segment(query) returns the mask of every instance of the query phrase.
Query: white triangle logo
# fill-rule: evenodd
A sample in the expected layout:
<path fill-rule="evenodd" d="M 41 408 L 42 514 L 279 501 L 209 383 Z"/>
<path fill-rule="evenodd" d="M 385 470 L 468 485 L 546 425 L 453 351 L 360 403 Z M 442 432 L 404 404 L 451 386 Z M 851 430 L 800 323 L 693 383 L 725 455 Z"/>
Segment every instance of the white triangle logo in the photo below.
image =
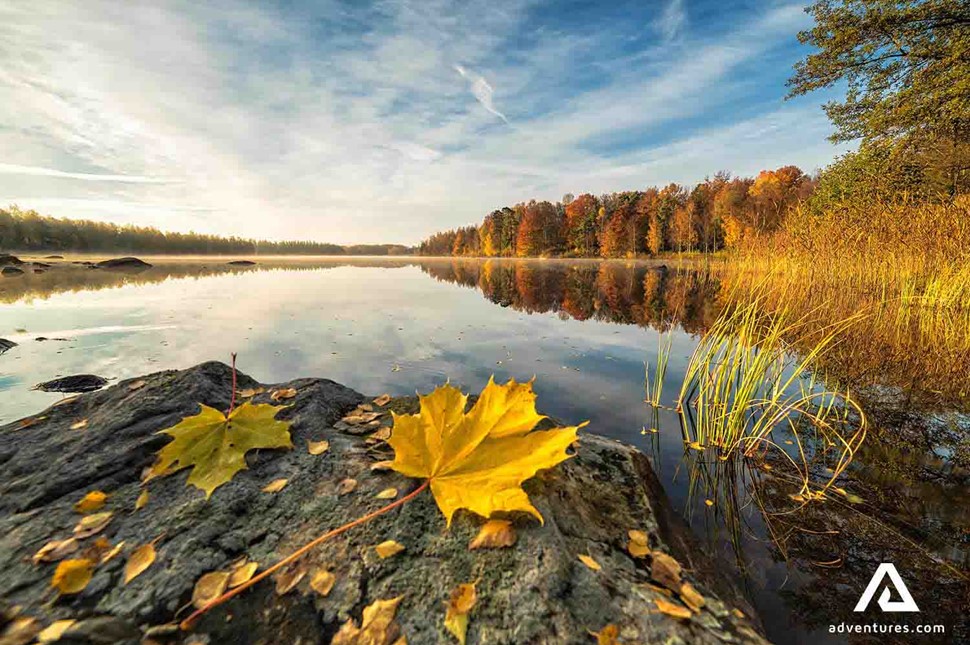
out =
<path fill-rule="evenodd" d="M 919 609 L 895 567 L 892 563 L 881 563 L 875 572 L 868 585 L 858 602 L 854 610 L 856 612 L 861 612 L 865 610 L 874 596 L 884 578 L 888 577 L 901 600 L 891 601 L 889 585 L 885 586 L 877 602 L 881 610 L 885 612 L 918 612 Z"/>

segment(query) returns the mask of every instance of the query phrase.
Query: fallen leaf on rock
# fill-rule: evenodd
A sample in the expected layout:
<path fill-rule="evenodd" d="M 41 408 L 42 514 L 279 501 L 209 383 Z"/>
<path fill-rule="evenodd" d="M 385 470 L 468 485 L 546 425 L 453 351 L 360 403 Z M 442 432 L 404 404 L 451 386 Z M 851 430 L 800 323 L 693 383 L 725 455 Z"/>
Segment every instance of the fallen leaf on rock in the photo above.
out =
<path fill-rule="evenodd" d="M 400 628 L 394 620 L 397 608 L 403 596 L 387 600 L 378 600 L 364 608 L 360 628 L 353 619 L 344 623 L 331 642 L 334 645 L 388 645 L 395 643 L 400 632 Z"/>
<path fill-rule="evenodd" d="M 637 530 L 628 531 L 629 540 L 627 548 L 629 553 L 636 558 L 643 558 L 651 554 L 651 550 L 648 544 L 649 540 L 648 536 L 645 532 Z"/>
<path fill-rule="evenodd" d="M 258 569 L 258 562 L 245 562 L 233 568 L 227 582 L 227 587 L 231 589 L 245 583 L 250 580 Z"/>
<path fill-rule="evenodd" d="M 182 419 L 177 425 L 160 432 L 169 435 L 174 439 L 161 449 L 147 479 L 171 474 L 185 468 L 193 468 L 186 483 L 203 490 L 208 498 L 216 488 L 230 481 L 235 474 L 246 467 L 245 455 L 249 450 L 265 448 L 292 448 L 289 430 L 291 423 L 286 421 L 276 421 L 275 416 L 281 408 L 265 404 L 253 404 L 247 401 L 234 409 L 228 418 L 219 410 L 203 405 L 199 414 Z"/>
<path fill-rule="evenodd" d="M 374 548 L 379 557 L 383 559 L 393 556 L 402 551 L 406 548 L 399 543 L 393 540 L 389 540 L 376 545 Z"/>
<path fill-rule="evenodd" d="M 392 499 L 396 498 L 398 494 L 398 490 L 395 488 L 387 488 L 378 493 L 376 496 L 377 499 Z"/>
<path fill-rule="evenodd" d="M 324 597 L 328 595 L 334 586 L 336 579 L 335 575 L 324 568 L 321 567 L 314 570 L 310 580 L 310 587 L 317 593 Z"/>
<path fill-rule="evenodd" d="M 73 530 L 74 536 L 79 539 L 90 537 L 100 532 L 106 527 L 113 517 L 113 513 L 109 511 L 87 515 L 80 520 Z"/>
<path fill-rule="evenodd" d="M 379 412 L 356 411 L 340 419 L 343 420 L 342 421 L 351 425 L 358 425 L 370 423 L 378 419 L 383 414 Z"/>
<path fill-rule="evenodd" d="M 79 513 L 87 514 L 101 509 L 104 505 L 108 496 L 104 492 L 96 490 L 89 492 L 80 500 L 74 504 L 74 510 Z"/>
<path fill-rule="evenodd" d="M 595 637 L 598 645 L 619 645 L 618 634 L 619 636 L 619 628 L 614 624 L 610 623 L 605 626 L 598 632 L 594 632 L 590 631 L 590 634 Z"/>
<path fill-rule="evenodd" d="M 103 550 L 100 556 L 99 564 L 103 565 L 118 555 L 121 551 L 126 541 L 121 541 L 116 545 L 107 549 Z"/>
<path fill-rule="evenodd" d="M 0 642 L 4 645 L 25 645 L 33 641 L 42 629 L 41 624 L 37 619 L 32 617 L 23 616 L 17 617 L 10 621 L 0 633 Z"/>
<path fill-rule="evenodd" d="M 18 422 L 18 429 L 26 429 L 47 418 L 45 415 L 40 417 L 35 417 L 27 418 L 23 419 Z"/>
<path fill-rule="evenodd" d="M 240 397 L 245 398 L 251 398 L 266 391 L 261 387 L 257 388 L 249 388 L 241 390 L 238 393 Z"/>
<path fill-rule="evenodd" d="M 444 623 L 445 628 L 456 637 L 461 645 L 465 645 L 468 623 L 468 614 L 477 602 L 477 596 L 474 582 L 459 585 L 452 592 L 447 608 Z"/>
<path fill-rule="evenodd" d="M 281 478 L 274 480 L 262 488 L 262 491 L 268 493 L 276 493 L 281 491 L 288 483 L 288 479 L 284 478 Z"/>
<path fill-rule="evenodd" d="M 282 596 L 294 589 L 300 581 L 304 578 L 307 573 L 307 569 L 306 565 L 300 564 L 284 571 L 276 576 L 276 591 L 278 595 Z"/>
<path fill-rule="evenodd" d="M 53 540 L 48 542 L 44 545 L 31 557 L 34 564 L 42 562 L 53 562 L 61 560 L 78 550 L 79 544 L 75 538 L 70 538 L 63 540 Z"/>
<path fill-rule="evenodd" d="M 129 391 L 134 391 L 143 388 L 147 383 L 143 380 L 139 380 L 132 383 L 128 386 Z"/>
<path fill-rule="evenodd" d="M 217 571 L 204 574 L 199 578 L 194 587 L 192 595 L 192 605 L 198 609 L 201 609 L 224 593 L 227 587 L 230 576 L 230 573 L 225 571 Z"/>
<path fill-rule="evenodd" d="M 85 588 L 93 576 L 94 562 L 87 559 L 68 559 L 60 562 L 55 570 L 50 584 L 62 594 L 77 594 Z"/>
<path fill-rule="evenodd" d="M 79 421 L 74 423 L 70 427 L 71 430 L 80 430 L 86 428 L 88 424 L 88 419 L 83 419 Z"/>
<path fill-rule="evenodd" d="M 389 394 L 386 393 L 372 400 L 372 402 L 379 407 L 383 407 L 393 399 Z"/>
<path fill-rule="evenodd" d="M 347 478 L 340 481 L 337 486 L 337 491 L 339 495 L 343 495 L 348 494 L 352 492 L 356 489 L 358 483 L 357 480 L 351 478 Z"/>
<path fill-rule="evenodd" d="M 592 557 L 588 555 L 581 554 L 577 556 L 580 561 L 586 566 L 590 569 L 595 571 L 599 571 L 603 568 Z"/>
<path fill-rule="evenodd" d="M 468 547 L 471 550 L 482 548 L 498 548 L 509 547 L 515 544 L 517 537 L 516 532 L 511 522 L 506 520 L 493 519 L 487 521 L 480 529 L 475 538 L 473 538 Z"/>
<path fill-rule="evenodd" d="M 685 607 L 666 600 L 657 598 L 654 601 L 657 607 L 660 612 L 669 616 L 680 619 L 689 619 L 692 615 L 691 611 Z"/>
<path fill-rule="evenodd" d="M 314 442 L 308 440 L 307 447 L 309 454 L 314 455 L 320 455 L 328 451 L 330 446 L 329 441 L 325 440 Z"/>
<path fill-rule="evenodd" d="M 385 460 L 383 461 L 379 461 L 371 464 L 370 469 L 372 471 L 378 472 L 383 471 L 387 471 L 392 469 L 393 461 L 389 460 Z"/>
<path fill-rule="evenodd" d="M 689 583 L 685 582 L 681 586 L 679 592 L 682 601 L 691 609 L 696 613 L 699 613 L 706 603 L 706 599 Z"/>
<path fill-rule="evenodd" d="M 367 440 L 375 442 L 386 441 L 390 438 L 392 432 L 391 428 L 386 426 L 368 436 Z"/>
<path fill-rule="evenodd" d="M 124 584 L 127 584 L 146 570 L 156 560 L 156 553 L 153 544 L 145 544 L 135 549 L 129 557 L 126 563 L 124 571 Z"/>
<path fill-rule="evenodd" d="M 270 397 L 272 401 L 277 402 L 281 400 L 289 399 L 295 397 L 297 394 L 297 390 L 294 388 L 286 388 L 282 389 L 278 389 L 271 392 Z"/>
<path fill-rule="evenodd" d="M 78 621 L 71 619 L 65 619 L 56 621 L 39 632 L 36 637 L 39 643 L 46 643 L 55 642 L 61 639 L 65 632 L 73 626 Z"/>
<path fill-rule="evenodd" d="M 682 569 L 680 564 L 672 557 L 660 551 L 657 551 L 652 553 L 651 577 L 665 587 L 673 591 L 679 591 L 681 584 L 680 574 Z"/>
<path fill-rule="evenodd" d="M 429 479 L 433 495 L 449 526 L 457 509 L 466 509 L 488 519 L 495 511 L 526 511 L 542 521 L 541 513 L 531 504 L 521 484 L 542 469 L 549 468 L 571 457 L 566 451 L 574 442 L 580 426 L 538 431 L 532 430 L 544 417 L 537 413 L 531 382 L 519 384 L 512 379 L 504 385 L 498 385 L 491 378 L 470 411 L 465 413 L 468 397 L 449 384 L 440 387 L 430 394 L 420 397 L 420 413 L 411 415 L 393 414 L 393 432 L 389 442 L 395 452 L 394 469 L 406 476 Z"/>
<path fill-rule="evenodd" d="M 136 500 L 135 505 L 135 510 L 139 510 L 145 507 L 149 500 L 149 491 L 146 489 L 141 492 Z"/>
<path fill-rule="evenodd" d="M 732 614 L 736 617 L 740 619 L 742 619 L 746 618 L 746 615 L 741 610 L 737 608 L 733 608 L 732 610 Z"/>

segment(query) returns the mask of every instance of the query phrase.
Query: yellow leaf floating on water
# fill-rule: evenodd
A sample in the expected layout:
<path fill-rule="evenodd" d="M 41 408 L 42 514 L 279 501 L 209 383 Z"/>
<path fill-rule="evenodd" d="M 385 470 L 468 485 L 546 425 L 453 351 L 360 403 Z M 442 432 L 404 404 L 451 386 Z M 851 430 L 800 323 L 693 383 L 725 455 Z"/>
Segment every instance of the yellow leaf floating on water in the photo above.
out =
<path fill-rule="evenodd" d="M 378 493 L 376 496 L 377 499 L 392 499 L 396 498 L 398 494 L 398 490 L 395 488 L 387 488 Z"/>
<path fill-rule="evenodd" d="M 324 597 L 328 595 L 334 586 L 336 579 L 335 575 L 331 572 L 321 567 L 312 572 L 310 583 L 310 587 L 317 593 Z"/>
<path fill-rule="evenodd" d="M 146 544 L 135 549 L 129 557 L 126 563 L 124 571 L 124 584 L 127 584 L 146 570 L 156 560 L 156 553 L 153 544 Z"/>
<path fill-rule="evenodd" d="M 649 544 L 649 540 L 648 536 L 645 532 L 637 530 L 628 531 L 629 540 L 627 548 L 629 553 L 636 558 L 643 558 L 651 554 L 651 550 Z"/>
<path fill-rule="evenodd" d="M 31 557 L 34 564 L 42 562 L 53 562 L 61 560 L 78 550 L 79 544 L 75 538 L 70 538 L 63 540 L 53 540 L 46 543 Z"/>
<path fill-rule="evenodd" d="M 389 540 L 376 545 L 374 548 L 379 557 L 383 559 L 393 556 L 402 551 L 406 548 L 399 543 L 393 540 Z"/>
<path fill-rule="evenodd" d="M 460 644 L 464 645 L 469 621 L 468 614 L 477 603 L 477 595 L 474 582 L 459 585 L 452 592 L 447 608 L 444 623 L 445 628 L 456 637 Z"/>
<path fill-rule="evenodd" d="M 197 609 L 201 609 L 224 593 L 227 587 L 230 576 L 230 572 L 220 571 L 216 571 L 205 574 L 199 578 L 194 587 L 192 597 L 192 603 Z"/>
<path fill-rule="evenodd" d="M 39 632 L 36 638 L 39 643 L 47 643 L 59 641 L 61 638 L 77 621 L 72 619 L 65 619 L 56 621 Z"/>
<path fill-rule="evenodd" d="M 77 502 L 74 505 L 74 510 L 79 513 L 87 514 L 101 509 L 104 505 L 108 496 L 104 492 L 96 490 L 89 492 Z"/>
<path fill-rule="evenodd" d="M 516 531 L 509 520 L 490 519 L 481 528 L 476 536 L 469 544 L 469 550 L 484 548 L 500 548 L 509 547 L 515 544 L 517 537 Z"/>
<path fill-rule="evenodd" d="M 403 597 L 399 596 L 388 600 L 378 600 L 364 608 L 360 628 L 352 619 L 344 623 L 331 642 L 332 645 L 389 645 L 396 642 L 400 633 L 400 628 L 394 620 L 397 608 Z"/>
<path fill-rule="evenodd" d="M 62 594 L 77 594 L 85 588 L 92 578 L 94 569 L 94 562 L 87 559 L 68 559 L 60 562 L 55 570 L 50 584 Z"/>
<path fill-rule="evenodd" d="M 258 568 L 258 563 L 254 562 L 245 562 L 233 568 L 227 581 L 227 587 L 231 589 L 236 587 L 249 581 L 255 573 Z"/>
<path fill-rule="evenodd" d="M 393 414 L 393 432 L 388 441 L 395 452 L 394 469 L 407 476 L 428 479 L 436 502 L 449 524 L 458 509 L 466 509 L 486 518 L 498 511 L 526 511 L 542 521 L 542 517 L 520 485 L 542 469 L 550 468 L 570 457 L 566 450 L 575 442 L 578 429 L 586 425 L 533 432 L 536 424 L 544 418 L 536 412 L 532 382 L 519 384 L 513 380 L 498 386 L 491 378 L 472 409 L 465 414 L 467 396 L 452 386 L 447 384 L 420 398 L 420 413 L 412 415 Z"/>
<path fill-rule="evenodd" d="M 590 555 L 581 554 L 577 556 L 580 561 L 591 570 L 598 571 L 602 569 L 601 565 L 592 558 Z"/>
<path fill-rule="evenodd" d="M 151 468 L 147 479 L 170 474 L 186 468 L 193 468 L 186 483 L 203 490 L 208 498 L 216 488 L 230 481 L 237 472 L 246 468 L 245 454 L 250 450 L 272 448 L 292 448 L 289 429 L 291 422 L 275 420 L 275 415 L 283 408 L 264 404 L 253 404 L 247 401 L 233 410 L 228 419 L 224 413 L 214 408 L 202 405 L 200 414 L 182 419 L 177 425 L 160 432 L 172 436 L 173 440 L 159 451 L 157 461 Z"/>
<path fill-rule="evenodd" d="M 135 510 L 139 510 L 145 507 L 149 501 L 149 491 L 146 489 L 141 492 L 136 500 L 135 505 Z"/>
<path fill-rule="evenodd" d="M 590 632 L 591 635 L 595 637 L 598 645 L 619 645 L 618 634 L 619 636 L 619 628 L 614 624 L 610 623 L 605 626 L 598 632 Z"/>
<path fill-rule="evenodd" d="M 308 441 L 307 447 L 309 454 L 314 455 L 321 455 L 329 450 L 330 445 L 329 441 L 325 440 L 321 440 L 316 442 Z"/>
<path fill-rule="evenodd" d="M 275 493 L 279 492 L 285 488 L 288 483 L 288 479 L 284 478 L 274 480 L 262 488 L 262 492 L 271 493 Z"/>
<path fill-rule="evenodd" d="M 84 516 L 75 527 L 73 531 L 75 537 L 79 539 L 87 538 L 100 532 L 106 527 L 113 517 L 113 513 L 109 511 Z"/>
<path fill-rule="evenodd" d="M 685 607 L 663 599 L 657 598 L 654 601 L 658 610 L 662 613 L 675 618 L 682 619 L 689 619 L 692 615 L 691 611 Z"/>

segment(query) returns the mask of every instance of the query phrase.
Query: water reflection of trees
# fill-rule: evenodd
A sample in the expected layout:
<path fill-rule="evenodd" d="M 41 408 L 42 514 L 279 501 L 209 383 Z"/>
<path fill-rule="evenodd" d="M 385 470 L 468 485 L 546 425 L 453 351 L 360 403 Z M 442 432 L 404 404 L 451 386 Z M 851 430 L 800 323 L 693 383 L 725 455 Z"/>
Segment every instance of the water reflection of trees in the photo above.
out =
<path fill-rule="evenodd" d="M 690 332 L 703 332 L 717 316 L 716 308 L 711 306 L 719 291 L 718 284 L 702 273 L 640 263 L 600 262 L 553 262 L 497 260 L 455 260 L 422 264 L 421 269 L 438 280 L 478 289 L 490 302 L 528 313 L 556 313 L 565 318 L 644 326 L 664 330 L 675 324 Z"/>

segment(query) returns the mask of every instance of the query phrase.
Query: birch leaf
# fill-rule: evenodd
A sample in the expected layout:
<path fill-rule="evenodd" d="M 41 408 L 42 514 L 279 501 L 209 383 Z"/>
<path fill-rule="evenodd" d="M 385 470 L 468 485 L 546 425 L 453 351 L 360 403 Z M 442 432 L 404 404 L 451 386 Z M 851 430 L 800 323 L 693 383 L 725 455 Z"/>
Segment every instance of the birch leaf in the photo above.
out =
<path fill-rule="evenodd" d="M 135 549 L 129 557 L 126 563 L 124 571 L 124 584 L 127 584 L 146 570 L 156 560 L 156 553 L 152 544 L 145 544 Z"/>
<path fill-rule="evenodd" d="M 334 586 L 336 579 L 335 575 L 331 572 L 321 567 L 315 570 L 312 575 L 310 581 L 310 587 L 317 593 L 324 597 L 328 595 Z"/>
<path fill-rule="evenodd" d="M 80 593 L 87 585 L 93 576 L 94 562 L 87 559 L 71 559 L 61 561 L 56 568 L 50 584 L 61 593 L 66 595 Z"/>
<path fill-rule="evenodd" d="M 275 416 L 282 407 L 265 404 L 253 404 L 247 401 L 233 410 L 229 417 L 219 410 L 202 404 L 200 414 L 182 419 L 177 425 L 160 432 L 172 436 L 173 440 L 159 451 L 157 461 L 151 468 L 147 479 L 170 474 L 186 468 L 193 468 L 186 483 L 203 490 L 208 498 L 216 488 L 230 481 L 237 472 L 246 468 L 245 454 L 250 450 L 273 448 L 293 448 L 289 430 L 291 422 L 275 420 Z"/>
<path fill-rule="evenodd" d="M 149 491 L 146 489 L 141 492 L 136 500 L 135 505 L 135 510 L 139 510 L 145 507 L 149 500 Z"/>
<path fill-rule="evenodd" d="M 233 569 L 227 582 L 227 587 L 231 589 L 241 585 L 249 581 L 255 573 L 258 568 L 258 562 L 246 562 Z"/>
<path fill-rule="evenodd" d="M 550 468 L 570 457 L 566 450 L 576 441 L 578 430 L 584 425 L 540 431 L 532 430 L 544 417 L 536 412 L 532 382 L 519 384 L 512 380 L 500 386 L 491 379 L 474 406 L 466 413 L 467 396 L 452 386 L 447 384 L 420 398 L 420 413 L 411 415 L 393 414 L 393 432 L 388 442 L 396 453 L 392 468 L 405 475 L 430 480 L 430 489 L 449 526 L 456 510 L 466 509 L 486 518 L 499 511 L 526 511 L 542 521 L 542 517 L 520 485 L 543 469 Z"/>
<path fill-rule="evenodd" d="M 98 490 L 89 492 L 76 503 L 73 508 L 76 512 L 85 514 L 92 513 L 101 509 L 104 505 L 108 496 L 103 492 Z"/>
<path fill-rule="evenodd" d="M 601 565 L 590 556 L 582 554 L 577 556 L 580 561 L 591 570 L 598 571 L 602 569 Z"/>
<path fill-rule="evenodd" d="M 376 545 L 374 548 L 376 552 L 381 559 L 385 559 L 391 557 L 404 550 L 405 550 L 405 547 L 399 543 L 393 540 L 389 540 Z"/>
<path fill-rule="evenodd" d="M 400 628 L 394 620 L 397 608 L 403 596 L 387 600 L 378 600 L 364 608 L 360 628 L 352 619 L 347 621 L 333 638 L 332 645 L 389 645 L 395 642 L 400 632 Z"/>
<path fill-rule="evenodd" d="M 230 576 L 230 572 L 220 571 L 216 571 L 205 574 L 199 578 L 194 587 L 192 597 L 192 604 L 197 609 L 201 609 L 221 595 L 226 590 Z"/>
<path fill-rule="evenodd" d="M 469 550 L 484 548 L 498 548 L 509 547 L 515 544 L 517 537 L 515 530 L 510 521 L 504 520 L 493 519 L 487 521 L 481 528 L 478 534 L 469 544 Z"/>
<path fill-rule="evenodd" d="M 315 442 L 309 440 L 307 446 L 309 454 L 314 455 L 320 455 L 324 453 L 328 450 L 330 445 L 328 440 L 322 440 Z"/>
<path fill-rule="evenodd" d="M 262 488 L 262 492 L 271 493 L 276 493 L 281 491 L 288 483 L 288 479 L 284 478 L 274 480 Z"/>

